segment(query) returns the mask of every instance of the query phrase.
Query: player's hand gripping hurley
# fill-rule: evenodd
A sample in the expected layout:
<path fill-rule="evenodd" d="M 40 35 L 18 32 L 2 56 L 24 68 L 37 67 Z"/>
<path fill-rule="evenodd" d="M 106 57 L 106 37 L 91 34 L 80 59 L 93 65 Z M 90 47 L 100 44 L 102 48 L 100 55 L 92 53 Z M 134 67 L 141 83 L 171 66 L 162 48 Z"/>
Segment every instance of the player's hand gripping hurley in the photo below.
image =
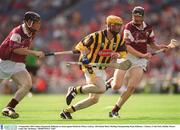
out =
<path fill-rule="evenodd" d="M 167 47 L 171 49 L 175 48 L 175 47 L 179 46 L 178 42 L 174 39 L 171 39 L 171 41 L 169 45 Z M 157 51 L 156 50 L 153 54 L 152 52 L 152 55 L 156 55 L 157 54 L 164 51 L 166 49 L 161 49 Z"/>

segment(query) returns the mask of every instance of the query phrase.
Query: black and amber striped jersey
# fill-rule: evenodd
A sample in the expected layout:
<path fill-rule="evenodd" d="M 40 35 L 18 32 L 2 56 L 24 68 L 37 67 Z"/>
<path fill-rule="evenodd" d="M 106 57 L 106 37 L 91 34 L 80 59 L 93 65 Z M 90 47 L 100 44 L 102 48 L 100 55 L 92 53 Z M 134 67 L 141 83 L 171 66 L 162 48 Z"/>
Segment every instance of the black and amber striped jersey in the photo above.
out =
<path fill-rule="evenodd" d="M 123 37 L 123 34 L 118 34 L 111 40 L 108 39 L 107 34 L 107 30 L 101 30 L 96 32 L 95 32 L 88 35 L 83 39 L 76 45 L 75 49 L 81 51 L 79 50 L 84 50 L 90 52 L 87 55 L 88 58 L 91 63 L 109 63 L 111 59 L 111 54 L 114 52 L 119 52 L 121 57 L 124 58 L 126 57 L 126 52 L 127 54 L 126 47 Z M 80 62 L 81 60 L 81 55 L 80 57 Z"/>

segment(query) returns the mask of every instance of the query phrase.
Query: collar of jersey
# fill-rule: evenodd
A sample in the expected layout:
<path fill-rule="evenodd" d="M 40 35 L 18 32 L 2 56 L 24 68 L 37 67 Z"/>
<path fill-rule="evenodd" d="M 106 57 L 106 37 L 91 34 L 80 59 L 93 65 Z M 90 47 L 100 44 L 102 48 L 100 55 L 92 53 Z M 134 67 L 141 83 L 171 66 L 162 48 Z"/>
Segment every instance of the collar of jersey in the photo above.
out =
<path fill-rule="evenodd" d="M 139 30 L 144 30 L 147 26 L 147 25 L 144 21 L 143 24 L 143 28 L 142 29 L 133 24 L 131 24 Z"/>
<path fill-rule="evenodd" d="M 114 41 L 114 37 L 110 40 L 108 37 L 106 28 L 103 32 L 105 36 L 105 37 L 110 43 L 113 39 Z"/>

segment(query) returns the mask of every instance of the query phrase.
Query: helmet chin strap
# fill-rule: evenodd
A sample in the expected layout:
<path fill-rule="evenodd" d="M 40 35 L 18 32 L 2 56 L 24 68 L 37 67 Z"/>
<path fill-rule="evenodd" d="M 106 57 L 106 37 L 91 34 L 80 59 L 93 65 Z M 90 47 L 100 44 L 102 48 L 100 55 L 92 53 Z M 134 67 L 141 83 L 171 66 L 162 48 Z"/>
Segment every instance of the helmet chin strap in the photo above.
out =
<path fill-rule="evenodd" d="M 26 22 L 28 28 L 31 33 L 34 33 L 38 30 L 36 30 L 32 28 L 31 28 L 33 24 L 33 22 L 32 20 L 29 26 L 28 22 Z"/>
<path fill-rule="evenodd" d="M 142 24 L 143 23 L 139 24 L 138 24 L 134 21 L 133 20 L 133 24 L 138 27 L 140 27 Z"/>
<path fill-rule="evenodd" d="M 133 23 L 135 26 L 140 27 L 141 25 L 142 24 Z"/>

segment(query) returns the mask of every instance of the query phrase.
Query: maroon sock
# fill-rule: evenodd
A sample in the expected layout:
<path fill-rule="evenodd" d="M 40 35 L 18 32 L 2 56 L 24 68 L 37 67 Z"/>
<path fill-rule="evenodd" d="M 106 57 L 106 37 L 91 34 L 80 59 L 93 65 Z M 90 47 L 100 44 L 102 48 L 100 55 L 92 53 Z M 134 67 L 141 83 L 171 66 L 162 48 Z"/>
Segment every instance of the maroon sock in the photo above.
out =
<path fill-rule="evenodd" d="M 19 102 L 15 99 L 14 98 L 8 103 L 7 107 L 15 108 L 16 106 Z"/>
<path fill-rule="evenodd" d="M 120 109 L 120 107 L 116 105 L 115 105 L 113 109 L 111 110 L 114 112 L 118 112 Z"/>

